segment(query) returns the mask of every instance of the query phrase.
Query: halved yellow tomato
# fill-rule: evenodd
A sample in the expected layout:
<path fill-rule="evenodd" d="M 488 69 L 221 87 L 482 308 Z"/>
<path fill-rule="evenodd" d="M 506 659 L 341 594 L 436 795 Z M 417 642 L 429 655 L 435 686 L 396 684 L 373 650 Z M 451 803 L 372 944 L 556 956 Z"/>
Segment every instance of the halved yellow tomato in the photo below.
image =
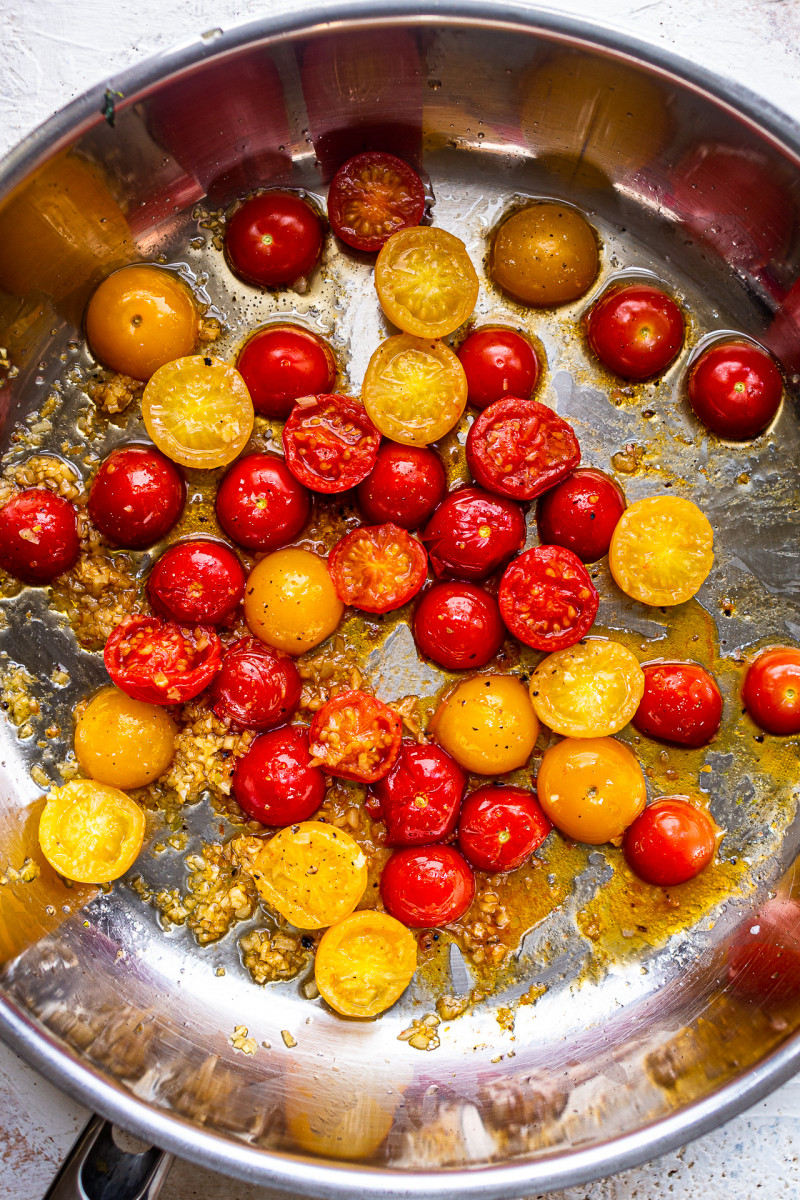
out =
<path fill-rule="evenodd" d="M 211 355 L 192 355 L 169 362 L 155 371 L 145 388 L 142 401 L 143 418 L 148 434 L 163 453 L 182 466 L 209 469 L 226 465 L 239 455 L 250 437 L 254 422 L 254 409 L 247 386 L 236 368 Z"/>
<path fill-rule="evenodd" d="M 564 739 L 545 752 L 536 781 L 538 798 L 546 814 L 558 830 L 577 841 L 593 845 L 620 841 L 625 830 L 644 809 L 646 801 L 645 781 L 641 767 L 630 748 L 612 738 Z"/>
<path fill-rule="evenodd" d="M 270 553 L 258 563 L 247 579 L 244 602 L 244 615 L 250 630 L 267 645 L 297 656 L 316 646 L 332 633 L 340 620 L 345 607 L 336 592 L 325 561 L 308 550 L 289 547 Z"/>
<path fill-rule="evenodd" d="M 556 733 L 572 738 L 594 738 L 614 734 L 624 727 L 635 714 L 644 691 L 645 675 L 635 656 L 620 643 L 598 638 L 591 638 L 574 646 L 547 656 L 534 671 L 530 681 L 530 694 L 533 707 L 539 720 Z"/>
<path fill-rule="evenodd" d="M 424 338 L 441 338 L 451 333 L 468 318 L 474 309 L 478 294 L 478 278 L 463 241 L 445 230 L 431 227 L 415 227 L 392 234 L 383 247 L 375 264 L 375 284 L 380 304 L 388 319 L 405 332 Z"/>
<path fill-rule="evenodd" d="M 89 883 L 104 883 L 117 879 L 129 869 L 141 851 L 145 830 L 145 817 L 141 808 L 123 792 L 114 787 L 92 780 L 75 780 L 50 791 L 39 824 L 39 841 L 44 856 L 59 874 L 76 882 Z"/>
<path fill-rule="evenodd" d="M 286 827 L 269 840 L 256 857 L 253 875 L 259 893 L 266 903 L 292 924 L 303 929 L 316 929 L 335 924 L 353 912 L 366 889 L 368 872 L 366 856 L 352 837 L 344 831 L 322 822 L 309 821 Z"/>
<path fill-rule="evenodd" d="M 516 676 L 481 674 L 459 683 L 440 704 L 429 725 L 438 743 L 467 771 L 488 775 L 503 774 L 523 766 L 531 755 L 540 727 L 525 686 Z"/>
<path fill-rule="evenodd" d="M 394 441 L 410 445 L 426 445 L 437 440 L 456 425 L 466 406 L 468 389 L 465 372 L 455 353 L 441 341 L 402 334 L 387 338 L 372 354 L 364 379 L 362 397 L 368 415 L 380 432 Z"/>
<path fill-rule="evenodd" d="M 154 781 L 168 769 L 174 757 L 176 726 L 162 706 L 135 700 L 114 686 L 108 686 L 95 695 L 77 720 L 74 743 L 76 756 L 82 768 L 92 779 L 123 789 L 143 787 Z"/>
<path fill-rule="evenodd" d="M 388 914 L 368 910 L 353 913 L 327 930 L 318 947 L 315 962 L 315 979 L 321 995 L 340 1014 L 355 1017 L 373 1017 L 387 1009 L 398 999 L 411 981 L 417 965 L 417 942 L 409 929 Z"/>
<path fill-rule="evenodd" d="M 713 564 L 713 529 L 707 518 L 693 502 L 680 497 L 661 495 L 639 500 L 626 509 L 614 530 L 609 551 L 609 565 L 617 585 L 633 599 L 652 606 L 670 606 L 682 603 L 694 596 L 708 575 Z"/>
<path fill-rule="evenodd" d="M 98 286 L 89 303 L 86 315 L 86 336 L 93 355 L 107 367 L 142 381 L 148 380 L 157 369 L 173 360 L 192 354 L 198 343 L 199 317 L 193 295 L 185 282 L 174 272 L 155 265 L 144 264 L 124 267 L 110 275 Z"/>

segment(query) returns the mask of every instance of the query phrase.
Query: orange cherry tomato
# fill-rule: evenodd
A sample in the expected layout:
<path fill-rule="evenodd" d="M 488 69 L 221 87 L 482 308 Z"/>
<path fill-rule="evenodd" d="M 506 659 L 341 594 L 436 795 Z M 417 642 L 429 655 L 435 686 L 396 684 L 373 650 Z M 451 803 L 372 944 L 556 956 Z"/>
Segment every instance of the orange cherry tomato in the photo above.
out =
<path fill-rule="evenodd" d="M 124 267 L 108 276 L 94 292 L 86 312 L 86 336 L 93 356 L 113 370 L 143 381 L 148 380 L 158 368 L 176 359 L 191 355 L 197 346 L 199 318 L 194 298 L 189 288 L 175 272 L 158 266 L 145 264 Z"/>
<path fill-rule="evenodd" d="M 577 299 L 589 289 L 597 275 L 599 263 L 597 240 L 593 230 L 581 213 L 569 206 L 547 201 L 538 201 L 514 213 L 501 224 L 493 239 L 490 258 L 490 274 L 499 287 L 523 303 L 539 307 L 557 306 Z"/>
<path fill-rule="evenodd" d="M 39 841 L 44 856 L 59 874 L 76 882 L 87 883 L 104 883 L 117 879 L 129 869 L 140 853 L 145 833 L 145 816 L 140 807 L 123 792 L 114 787 L 92 780 L 74 780 L 50 791 L 39 825 Z"/>
<path fill-rule="evenodd" d="M 336 628 L 345 608 L 338 596 L 324 560 L 307 550 L 289 547 L 276 551 L 262 559 L 251 572 L 246 583 L 244 602 L 244 616 L 250 630 L 267 645 L 295 656 L 300 655 L 324 641 Z"/>
<path fill-rule="evenodd" d="M 394 233 L 383 245 L 375 265 L 375 284 L 381 306 L 387 317 L 404 332 L 423 338 L 441 338 L 451 333 L 463 323 L 474 309 L 478 294 L 478 278 L 463 241 L 443 229 L 428 227 L 416 227 Z"/>
<path fill-rule="evenodd" d="M 322 822 L 308 821 L 286 827 L 267 842 L 256 857 L 253 875 L 259 894 L 266 903 L 292 924 L 302 929 L 316 929 L 335 924 L 353 912 L 366 889 L 368 872 L 366 856 L 352 837 L 344 831 Z"/>
<path fill-rule="evenodd" d="M 561 832 L 577 841 L 593 845 L 619 841 L 627 828 L 641 814 L 646 802 L 645 782 L 641 767 L 632 752 L 623 744 L 610 737 L 576 739 L 568 738 L 551 747 L 544 754 L 537 779 L 539 801 L 547 816 Z"/>
<path fill-rule="evenodd" d="M 94 780 L 123 789 L 145 787 L 167 771 L 174 757 L 176 726 L 162 706 L 134 699 L 116 687 L 110 686 L 103 689 L 93 697 L 77 721 L 74 742 L 76 756 L 83 770 Z"/>
<path fill-rule="evenodd" d="M 609 551 L 609 565 L 616 584 L 630 597 L 645 604 L 662 607 L 680 604 L 694 596 L 708 575 L 713 564 L 713 530 L 709 521 L 694 503 L 681 497 L 661 495 L 644 498 L 629 506 L 622 515 L 614 530 Z"/>
<path fill-rule="evenodd" d="M 514 676 L 483 674 L 463 681 L 443 700 L 429 725 L 436 739 L 461 767 L 477 774 L 492 775 L 503 774 L 525 765 L 533 750 L 539 730 L 539 722 L 534 712 L 525 686 Z"/>
<path fill-rule="evenodd" d="M 414 936 L 403 924 L 387 914 L 369 910 L 353 913 L 327 930 L 318 946 L 315 963 L 315 979 L 322 997 L 340 1014 L 353 1017 L 373 1017 L 391 1007 L 410 983 L 417 965 L 417 944 Z"/>
<path fill-rule="evenodd" d="M 246 384 L 236 368 L 210 355 L 193 355 L 168 362 L 154 373 L 145 388 L 142 400 L 142 414 L 147 432 L 158 448 L 169 458 L 183 466 L 209 469 L 225 466 L 240 454 L 251 435 L 254 423 L 254 409 Z"/>

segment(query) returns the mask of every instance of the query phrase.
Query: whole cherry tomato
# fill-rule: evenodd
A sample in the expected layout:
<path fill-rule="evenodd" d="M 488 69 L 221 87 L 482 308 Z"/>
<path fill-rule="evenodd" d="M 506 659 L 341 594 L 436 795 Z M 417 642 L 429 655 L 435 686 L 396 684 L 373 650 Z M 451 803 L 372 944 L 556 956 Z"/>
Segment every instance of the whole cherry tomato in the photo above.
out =
<path fill-rule="evenodd" d="M 469 403 L 482 409 L 491 403 L 507 396 L 529 398 L 534 390 L 540 371 L 539 359 L 531 343 L 521 334 L 506 328 L 486 327 L 474 331 L 462 343 L 457 353 L 467 378 Z"/>
<path fill-rule="evenodd" d="M 702 353 L 691 368 L 687 383 L 687 394 L 694 412 L 707 428 L 722 437 L 734 440 L 748 440 L 757 436 L 770 424 L 780 405 L 783 385 L 780 370 L 769 353 L 758 346 L 744 341 L 718 343 Z"/>
<path fill-rule="evenodd" d="M 632 871 L 646 882 L 665 887 L 675 886 L 694 878 L 712 861 L 716 847 L 717 827 L 708 815 L 685 798 L 680 796 L 661 799 L 644 809 L 628 828 L 624 836 L 623 847 L 626 860 Z"/>
<path fill-rule="evenodd" d="M 800 991 L 800 903 L 788 897 L 769 900 L 744 919 L 730 947 L 728 958 L 728 974 L 730 983 L 737 994 L 757 1002 L 760 1006 L 794 1001 Z"/>
<path fill-rule="evenodd" d="M 324 704 L 314 717 L 310 733 L 312 754 L 322 763 L 329 774 L 343 778 L 372 784 L 388 774 L 397 758 L 402 738 L 402 722 L 394 711 L 375 697 L 359 690 L 350 690 L 338 694 Z"/>
<path fill-rule="evenodd" d="M 594 468 L 579 468 L 569 477 L 544 494 L 538 501 L 537 524 L 540 541 L 545 544 L 555 544 L 569 549 L 585 562 L 595 562 L 607 554 L 614 529 L 626 506 L 624 494 L 618 484 L 603 472 Z"/>
<path fill-rule="evenodd" d="M 42 488 L 31 488 L 17 493 L 0 510 L 0 566 L 16 578 L 31 584 L 47 584 L 75 564 L 80 550 L 75 509 L 66 499 Z"/>
<path fill-rule="evenodd" d="M 463 802 L 459 821 L 458 838 L 459 848 L 473 867 L 493 872 L 517 869 L 542 844 L 553 827 L 538 802 L 535 792 L 521 787 L 488 785 L 480 788 L 468 795 Z"/>
<path fill-rule="evenodd" d="M 685 334 L 684 319 L 675 301 L 661 289 L 647 284 L 633 284 L 609 290 L 592 308 L 587 319 L 587 336 L 592 349 L 605 367 L 625 379 L 642 380 L 664 371 L 681 350 Z"/>
<path fill-rule="evenodd" d="M 443 465 L 437 454 L 427 447 L 406 445 L 385 441 L 380 445 L 373 469 L 357 489 L 358 502 L 365 519 L 371 524 L 392 523 L 408 530 L 417 529 L 428 520 L 447 493 L 447 480 Z"/>
<path fill-rule="evenodd" d="M 288 466 L 297 479 L 307 487 L 326 494 L 342 492 L 362 482 L 374 467 L 380 442 L 380 435 L 361 404 L 346 396 L 321 394 L 296 403 L 283 429 L 283 443 Z"/>
<path fill-rule="evenodd" d="M 535 400 L 509 397 L 490 404 L 471 426 L 467 439 L 467 463 L 472 474 L 478 483 L 493 492 L 519 500 L 531 500 L 570 475 L 580 462 L 580 447 L 572 427 L 549 408 Z"/>
<path fill-rule="evenodd" d="M 232 271 L 245 282 L 266 287 L 290 284 L 310 273 L 320 256 L 323 243 L 323 226 L 320 218 L 310 204 L 299 195 L 279 190 L 272 190 L 253 197 L 242 204 L 228 221 L 225 236 L 225 252 Z"/>
<path fill-rule="evenodd" d="M 246 549 L 267 552 L 287 544 L 295 539 L 307 523 L 311 512 L 311 501 L 308 491 L 297 479 L 283 459 L 276 455 L 256 453 L 240 458 L 225 475 L 217 493 L 216 510 L 219 523 L 232 541 Z"/>
<path fill-rule="evenodd" d="M 133 444 L 115 449 L 102 463 L 91 485 L 88 504 L 88 509 L 92 522 L 107 539 L 118 546 L 135 549 L 150 545 L 164 537 L 176 523 L 182 512 L 186 497 L 186 484 L 180 468 L 153 446 Z"/>
<path fill-rule="evenodd" d="M 459 920 L 470 907 L 475 894 L 475 879 L 471 868 L 459 851 L 449 846 L 430 846 L 418 848 L 407 848 L 396 851 L 385 866 L 381 879 L 381 897 L 388 912 L 405 925 L 414 928 L 443 926 Z"/>
<path fill-rule="evenodd" d="M 746 674 L 743 692 L 744 703 L 751 717 L 761 728 L 772 734 L 793 735 L 800 733 L 800 649 L 793 647 L 772 647 L 761 652 L 750 665 Z"/>
<path fill-rule="evenodd" d="M 420 652 L 437 664 L 450 670 L 482 667 L 492 659 L 501 647 L 505 637 L 505 630 L 496 601 L 483 589 L 471 583 L 445 582 L 435 585 L 422 596 L 416 608 L 413 623 L 413 636 Z"/>
<path fill-rule="evenodd" d="M 232 781 L 234 798 L 249 817 L 270 826 L 285 826 L 307 820 L 320 806 L 325 796 L 326 784 L 324 775 L 319 767 L 311 765 L 308 728 L 299 726 L 286 726 L 266 733 L 256 739 L 246 754 L 237 762 Z"/>
<path fill-rule="evenodd" d="M 297 399 L 304 396 L 331 392 L 336 381 L 337 367 L 332 351 L 320 337 L 299 325 L 280 323 L 258 330 L 247 341 L 238 356 L 236 365 L 248 388 L 256 414 L 282 420 L 288 417 Z"/>
<path fill-rule="evenodd" d="M 632 721 L 637 730 L 649 736 L 684 746 L 699 747 L 709 742 L 719 730 L 723 705 L 721 693 L 714 679 L 703 667 L 691 662 L 657 662 L 644 665 L 644 693 Z"/>
<path fill-rule="evenodd" d="M 587 633 L 594 621 L 599 605 L 599 597 L 588 573 L 578 557 L 568 550 L 558 546 L 539 546 L 527 551 L 512 562 L 503 574 L 498 595 L 500 611 L 506 625 L 512 634 L 527 645 L 539 650 L 556 651 L 574 645 Z"/>
<path fill-rule="evenodd" d="M 424 213 L 425 193 L 421 179 L 407 163 L 391 154 L 375 151 L 355 155 L 341 166 L 332 179 L 328 195 L 328 215 L 335 234 L 348 245 L 356 249 L 369 252 L 378 252 L 393 233 L 419 225 Z"/>
<path fill-rule="evenodd" d="M 510 559 L 524 545 L 526 534 L 525 518 L 519 504 L 474 487 L 464 487 L 448 495 L 439 506 L 422 534 L 422 539 L 428 549 L 432 568 L 437 576 L 452 576 L 473 580 L 482 580 Z"/>
<path fill-rule="evenodd" d="M 356 528 L 339 540 L 329 554 L 328 566 L 337 594 L 342 601 L 363 611 L 382 613 L 398 608 L 414 597 L 423 585 L 427 572 L 427 554 L 422 544 L 405 530 L 391 524 Z"/>
<path fill-rule="evenodd" d="M 147 594 L 154 611 L 181 624 L 223 624 L 230 621 L 243 598 L 246 578 L 245 570 L 234 553 L 221 543 L 205 539 L 197 539 L 178 543 L 169 548 L 155 563 L 147 583 Z"/>
<path fill-rule="evenodd" d="M 387 844 L 391 846 L 427 845 L 447 840 L 455 830 L 466 779 L 461 769 L 445 751 L 434 745 L 421 745 L 409 740 L 403 740 L 398 757 L 390 772 L 373 786 L 368 805 L 370 812 L 384 822 L 387 832 Z"/>
<path fill-rule="evenodd" d="M 219 669 L 222 656 L 222 645 L 214 629 L 200 627 L 186 628 L 143 614 L 132 614 L 121 621 L 109 637 L 104 650 L 104 662 L 109 675 L 116 686 L 134 699 L 149 703 L 167 705 L 183 703 L 197 696 L 211 681 Z"/>
<path fill-rule="evenodd" d="M 221 668 L 213 682 L 210 692 L 214 711 L 218 716 L 229 719 L 242 728 L 266 730 L 281 724 L 290 718 L 298 706 L 303 684 L 295 664 L 289 657 L 277 654 L 254 637 L 244 637 L 234 642 L 225 651 Z"/>

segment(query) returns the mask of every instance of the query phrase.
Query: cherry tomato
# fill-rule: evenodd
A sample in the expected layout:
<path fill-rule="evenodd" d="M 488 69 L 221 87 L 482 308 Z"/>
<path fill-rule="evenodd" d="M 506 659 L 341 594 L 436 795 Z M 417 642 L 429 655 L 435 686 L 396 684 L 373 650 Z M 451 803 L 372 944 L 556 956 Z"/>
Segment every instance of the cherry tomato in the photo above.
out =
<path fill-rule="evenodd" d="M 34 584 L 48 583 L 75 564 L 80 550 L 75 509 L 66 499 L 42 488 L 31 488 L 17 493 L 0 510 L 0 566 L 10 574 L 27 583 Z"/>
<path fill-rule="evenodd" d="M 519 500 L 531 500 L 570 475 L 580 461 L 580 446 L 571 426 L 550 409 L 534 399 L 510 398 L 493 402 L 484 410 L 470 428 L 467 440 L 467 464 L 476 481 L 488 490 Z"/>
<path fill-rule="evenodd" d="M 449 846 L 399 849 L 393 854 L 384 868 L 380 887 L 383 903 L 391 915 L 408 927 L 415 928 L 443 926 L 458 921 L 469 909 L 475 894 L 475 879 L 471 868 L 459 851 Z"/>
<path fill-rule="evenodd" d="M 426 845 L 447 840 L 455 830 L 466 779 L 461 769 L 445 751 L 434 745 L 421 745 L 404 739 L 397 759 L 389 773 L 373 786 L 370 808 L 384 822 L 387 832 L 387 844 L 391 846 Z"/>
<path fill-rule="evenodd" d="M 235 554 L 225 544 L 205 539 L 196 539 L 177 543 L 164 552 L 152 568 L 147 584 L 147 594 L 154 611 L 180 624 L 224 624 L 230 622 L 244 596 L 246 573 Z"/>
<path fill-rule="evenodd" d="M 538 665 L 530 680 L 531 700 L 538 719 L 556 733 L 573 738 L 608 736 L 621 730 L 634 716 L 644 691 L 645 677 L 636 657 L 620 643 L 599 638 L 590 638 L 570 648 L 551 654 Z"/>
<path fill-rule="evenodd" d="M 603 472 L 594 468 L 579 468 L 570 476 L 543 495 L 538 501 L 537 524 L 540 541 L 545 544 L 555 544 L 570 550 L 585 562 L 595 562 L 607 554 L 614 529 L 626 507 L 625 496 L 618 484 Z"/>
<path fill-rule="evenodd" d="M 656 662 L 644 665 L 644 692 L 638 708 L 632 719 L 635 728 L 645 735 L 684 746 L 699 747 L 709 742 L 719 730 L 723 705 L 721 693 L 714 679 L 703 667 L 691 662 Z"/>
<path fill-rule="evenodd" d="M 366 612 L 383 613 L 402 606 L 415 596 L 425 582 L 427 571 L 427 554 L 422 544 L 403 529 L 391 524 L 357 528 L 340 539 L 330 552 L 328 564 L 337 594 L 343 602 Z"/>
<path fill-rule="evenodd" d="M 398 756 L 402 735 L 402 722 L 394 711 L 375 697 L 358 690 L 350 690 L 338 694 L 328 701 L 314 716 L 310 730 L 311 752 L 322 764 L 328 774 L 365 783 L 374 783 L 389 773 Z"/>
<path fill-rule="evenodd" d="M 485 327 L 474 331 L 462 343 L 457 353 L 467 378 L 469 403 L 482 409 L 491 403 L 507 396 L 529 398 L 534 390 L 540 371 L 539 359 L 531 343 L 521 334 L 507 328 Z"/>
<path fill-rule="evenodd" d="M 304 396 L 330 393 L 335 385 L 337 369 L 332 351 L 320 337 L 301 326 L 289 323 L 280 323 L 258 330 L 248 339 L 238 356 L 236 365 L 248 388 L 256 414 L 284 421 L 289 416 L 296 400 Z"/>
<path fill-rule="evenodd" d="M 436 739 L 464 770 L 477 774 L 497 775 L 506 773 L 524 766 L 532 754 L 539 730 L 539 723 L 533 710 L 527 690 L 518 678 L 511 676 L 480 674 L 460 682 L 441 702 L 430 723 L 430 730 Z"/>
<path fill-rule="evenodd" d="M 74 745 L 76 757 L 83 771 L 94 780 L 125 790 L 147 786 L 167 771 L 174 757 L 176 726 L 163 707 L 135 700 L 117 688 L 109 686 L 102 689 L 92 698 L 76 722 Z"/>
<path fill-rule="evenodd" d="M 225 533 L 238 545 L 250 550 L 268 552 L 293 541 L 307 524 L 311 511 L 311 500 L 308 492 L 291 471 L 284 460 L 277 455 L 256 453 L 247 455 L 232 465 L 220 484 L 216 500 L 217 517 Z"/>
<path fill-rule="evenodd" d="M 131 867 L 141 851 L 146 827 L 145 816 L 138 804 L 117 788 L 92 780 L 74 780 L 50 791 L 39 823 L 39 842 L 45 858 L 59 874 L 76 882 L 98 884 L 113 881 L 121 876 Z"/>
<path fill-rule="evenodd" d="M 369 252 L 378 252 L 393 233 L 419 225 L 424 213 L 425 193 L 423 184 L 416 172 L 401 159 L 387 153 L 373 151 L 356 155 L 341 166 L 332 179 L 328 195 L 328 215 L 335 234 L 348 245 L 356 249 Z"/>
<path fill-rule="evenodd" d="M 514 560 L 503 574 L 498 595 L 500 611 L 506 625 L 513 635 L 526 644 L 536 649 L 550 651 L 561 650 L 573 645 L 584 637 L 593 623 L 599 606 L 599 596 L 585 567 L 572 552 L 558 546 L 539 546 L 527 551 Z"/>
<path fill-rule="evenodd" d="M 578 739 L 567 738 L 550 747 L 543 756 L 537 779 L 538 796 L 546 815 L 561 832 L 574 840 L 593 845 L 609 842 L 618 843 L 626 829 L 643 811 L 646 801 L 646 787 L 641 767 L 629 748 L 611 737 Z"/>
<path fill-rule="evenodd" d="M 641 380 L 664 371 L 681 350 L 685 333 L 683 316 L 675 301 L 659 288 L 644 284 L 633 284 L 611 289 L 593 306 L 587 319 L 587 336 L 592 349 L 605 367 L 626 379 Z"/>
<path fill-rule="evenodd" d="M 259 893 L 269 906 L 292 924 L 301 929 L 316 929 L 335 924 L 349 915 L 356 907 L 367 885 L 368 869 L 366 856 L 349 834 L 326 823 L 307 821 L 284 828 L 267 842 L 256 858 L 253 875 Z"/>
<path fill-rule="evenodd" d="M 615 528 L 609 551 L 609 565 L 615 582 L 630 598 L 654 606 L 670 606 L 682 603 L 694 596 L 708 575 L 713 564 L 713 530 L 709 521 L 693 502 L 676 496 L 652 496 L 638 501 L 626 509 Z"/>
<path fill-rule="evenodd" d="M 538 201 L 513 214 L 501 224 L 493 239 L 490 255 L 489 272 L 499 287 L 523 303 L 539 307 L 557 306 L 577 299 L 587 291 L 596 278 L 599 262 L 597 241 L 594 231 L 583 216 L 571 207 L 549 201 Z"/>
<path fill-rule="evenodd" d="M 244 756 L 237 761 L 232 780 L 232 789 L 236 801 L 250 818 L 270 826 L 284 826 L 307 820 L 321 805 L 325 796 L 326 784 L 323 772 L 311 763 L 308 731 L 305 727 L 293 725 L 272 730 L 258 737 Z"/>
<path fill-rule="evenodd" d="M 362 395 L 369 416 L 381 433 L 397 442 L 410 445 L 427 445 L 441 438 L 455 426 L 463 413 L 467 400 L 467 380 L 456 354 L 442 341 L 404 334 L 400 334 L 383 340 L 371 356 L 363 382 Z"/>
<path fill-rule="evenodd" d="M 501 647 L 505 637 L 505 630 L 496 601 L 484 590 L 471 583 L 445 582 L 433 586 L 421 599 L 416 608 L 413 623 L 413 635 L 419 651 L 438 665 L 450 670 L 482 667 L 492 659 Z"/>
<path fill-rule="evenodd" d="M 684 797 L 677 796 L 660 799 L 646 808 L 627 829 L 623 843 L 625 858 L 632 871 L 644 881 L 658 886 L 669 887 L 683 883 L 695 877 L 714 859 L 718 828 L 707 814 Z"/>
<path fill-rule="evenodd" d="M 722 437 L 734 440 L 750 440 L 768 428 L 780 405 L 783 385 L 780 370 L 769 353 L 758 346 L 744 341 L 732 341 L 714 345 L 702 353 L 692 366 L 687 380 L 687 393 L 694 412 L 707 428 Z"/>
<path fill-rule="evenodd" d="M 425 447 L 402 445 L 384 441 L 380 446 L 373 470 L 357 488 L 359 506 L 366 520 L 371 524 L 392 523 L 409 530 L 418 528 L 427 521 L 446 494 L 447 488 L 446 474 L 441 461 L 434 451 Z"/>
<path fill-rule="evenodd" d="M 152 446 L 134 444 L 115 449 L 102 463 L 91 485 L 88 504 L 89 515 L 97 529 L 111 542 L 121 547 L 138 549 L 156 543 L 172 529 L 183 511 L 186 497 L 186 485 L 180 470 L 164 455 Z"/>
<path fill-rule="evenodd" d="M 336 629 L 343 612 L 343 606 L 337 595 L 325 561 L 309 551 L 297 548 L 287 548 L 270 553 L 256 565 L 247 580 L 244 604 L 245 619 L 250 630 L 267 645 L 297 656 L 321 643 Z"/>
<path fill-rule="evenodd" d="M 186 702 L 199 694 L 212 681 L 220 666 L 223 648 L 216 632 L 209 628 L 182 628 L 175 624 L 141 614 L 132 614 L 121 621 L 109 637 L 104 650 L 104 662 L 111 680 L 130 697 L 149 703 L 167 705 Z"/>
<path fill-rule="evenodd" d="M 535 792 L 521 787 L 487 785 L 467 795 L 462 806 L 458 831 L 459 848 L 472 867 L 493 872 L 513 870 L 522 865 L 545 840 L 552 828 L 552 824 L 539 805 Z"/>
<path fill-rule="evenodd" d="M 281 724 L 290 718 L 298 706 L 302 687 L 299 673 L 292 659 L 275 654 L 254 637 L 245 637 L 234 642 L 225 651 L 221 668 L 210 687 L 214 712 L 221 717 L 229 719 L 239 727 L 265 731 Z"/>
<path fill-rule="evenodd" d="M 315 955 L 315 980 L 321 995 L 334 1010 L 347 1017 L 373 1017 L 391 1007 L 410 983 L 417 966 L 417 945 L 415 937 L 399 922 L 387 914 L 368 910 L 353 913 L 328 929 L 321 939 Z M 370 1125 L 362 1119 L 358 1121 L 359 1136 L 363 1138 Z M 347 1137 L 348 1145 L 352 1145 L 352 1133 Z"/>
<path fill-rule="evenodd" d="M 196 355 L 169 362 L 157 370 L 146 385 L 142 399 L 142 414 L 147 432 L 153 441 L 169 458 L 183 466 L 207 469 L 225 466 L 240 454 L 250 437 L 254 422 L 254 410 L 245 382 L 235 368 L 210 355 Z"/>
<path fill-rule="evenodd" d="M 761 1006 L 794 1002 L 800 990 L 800 904 L 791 898 L 784 897 L 769 900 L 744 919 L 730 947 L 728 958 L 729 980 L 736 993 L 756 1002 Z"/>
<path fill-rule="evenodd" d="M 441 338 L 450 334 L 468 318 L 476 303 L 479 289 L 478 278 L 463 241 L 445 230 L 431 227 L 417 227 L 392 234 L 382 248 L 375 265 L 375 284 L 380 304 L 388 319 L 404 332 L 420 338 Z"/>
<path fill-rule="evenodd" d="M 284 427 L 283 442 L 287 464 L 297 479 L 309 489 L 328 494 L 345 491 L 364 480 L 374 467 L 381 436 L 361 404 L 345 396 L 320 394 L 296 404 Z"/>
<path fill-rule="evenodd" d="M 761 652 L 748 667 L 743 690 L 744 703 L 750 715 L 759 726 L 770 733 L 780 735 L 794 735 L 800 733 L 800 649 L 792 647 L 772 647 Z"/>
<path fill-rule="evenodd" d="M 310 273 L 320 257 L 323 244 L 323 225 L 316 211 L 300 195 L 278 190 L 271 190 L 251 198 L 243 203 L 228 221 L 225 236 L 225 251 L 231 270 L 241 279 L 256 286 L 267 287 L 291 284 Z"/>
<path fill-rule="evenodd" d="M 473 487 L 463 487 L 447 496 L 437 509 L 421 536 L 428 549 L 432 568 L 437 576 L 452 576 L 473 580 L 482 580 L 508 561 L 524 544 L 526 536 L 525 518 L 519 504 Z"/>

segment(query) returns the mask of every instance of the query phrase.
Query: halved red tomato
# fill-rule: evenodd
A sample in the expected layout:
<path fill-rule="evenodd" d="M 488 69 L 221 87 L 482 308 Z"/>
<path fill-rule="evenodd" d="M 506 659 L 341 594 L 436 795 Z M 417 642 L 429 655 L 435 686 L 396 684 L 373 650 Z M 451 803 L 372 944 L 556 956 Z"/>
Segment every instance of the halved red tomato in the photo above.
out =
<path fill-rule="evenodd" d="M 310 730 L 310 747 L 312 755 L 328 774 L 342 778 L 368 783 L 373 783 L 387 775 L 398 756 L 402 735 L 402 724 L 400 718 L 392 709 L 372 695 L 358 690 L 350 690 L 334 696 L 315 714 Z"/>
<path fill-rule="evenodd" d="M 551 651 L 564 649 L 575 644 L 587 633 L 595 618 L 599 604 L 599 596 L 584 565 L 574 553 L 559 546 L 539 546 L 525 552 L 511 563 L 502 576 L 498 597 L 501 614 L 508 628 L 519 640 L 536 649 Z"/>
<path fill-rule="evenodd" d="M 298 480 L 312 490 L 329 494 L 345 491 L 361 482 L 371 471 L 375 463 L 380 442 L 380 435 L 361 404 L 351 398 L 334 394 L 304 398 L 296 403 L 284 427 L 283 442 L 287 465 Z"/>
<path fill-rule="evenodd" d="M 338 169 L 330 185 L 328 197 L 328 215 L 335 234 L 348 245 L 361 251 L 378 252 L 393 233 L 419 225 L 424 212 L 425 194 L 421 179 L 409 165 L 392 154 L 374 151 L 354 155 Z"/>
<path fill-rule="evenodd" d="M 580 447 L 576 436 L 570 425 L 550 409 L 536 400 L 510 397 L 490 404 L 480 415 L 469 430 L 466 449 L 468 466 L 475 479 L 488 490 L 519 500 L 531 500 L 567 477 L 580 463 Z"/>
<path fill-rule="evenodd" d="M 329 555 L 328 566 L 339 598 L 345 603 L 367 612 L 383 613 L 397 608 L 408 602 L 422 588 L 427 572 L 427 553 L 421 543 L 402 528 L 390 523 L 355 529 L 339 540 Z"/>
<path fill-rule="evenodd" d="M 121 621 L 107 641 L 104 652 L 105 666 L 112 680 L 119 688 L 134 699 L 154 704 L 169 705 L 186 702 L 196 696 L 211 682 L 221 665 L 222 645 L 215 631 L 203 626 L 188 628 L 144 614 L 132 614 Z"/>

